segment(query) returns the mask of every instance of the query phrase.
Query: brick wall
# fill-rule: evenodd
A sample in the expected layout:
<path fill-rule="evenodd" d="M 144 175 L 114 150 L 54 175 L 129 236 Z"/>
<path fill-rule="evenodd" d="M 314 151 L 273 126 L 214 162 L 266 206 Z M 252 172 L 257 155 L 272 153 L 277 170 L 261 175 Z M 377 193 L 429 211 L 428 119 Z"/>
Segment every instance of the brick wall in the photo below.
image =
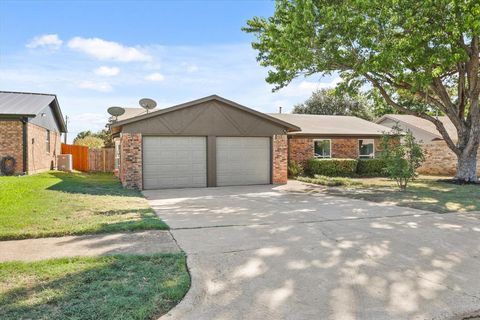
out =
<path fill-rule="evenodd" d="M 274 135 L 272 140 L 273 148 L 273 155 L 272 182 L 275 184 L 282 184 L 287 183 L 288 179 L 288 143 L 286 135 Z"/>
<path fill-rule="evenodd" d="M 299 138 L 293 137 L 288 140 L 288 158 L 289 162 L 295 161 L 295 162 L 300 164 L 304 166 L 306 165 L 309 159 L 313 158 L 314 154 L 314 144 L 312 138 Z"/>
<path fill-rule="evenodd" d="M 446 175 L 453 176 L 456 174 L 457 158 L 455 154 L 448 147 L 444 141 L 433 141 L 422 145 L 423 149 L 425 153 L 425 161 L 421 167 L 416 171 L 421 174 L 440 175 Z M 477 172 L 480 176 L 480 148 L 479 150 L 477 160 Z"/>
<path fill-rule="evenodd" d="M 50 147 L 48 152 L 47 147 L 47 129 L 28 122 L 27 128 L 28 158 L 28 173 L 31 174 L 47 171 L 56 168 L 57 162 L 57 155 L 60 154 L 61 140 L 60 134 L 50 130 Z"/>
<path fill-rule="evenodd" d="M 350 158 L 355 159 L 359 157 L 358 137 L 291 137 L 288 142 L 289 146 L 289 161 L 294 161 L 305 166 L 308 160 L 314 156 L 314 140 L 319 139 L 331 139 L 331 148 L 332 158 Z M 378 156 L 380 149 L 380 138 L 374 138 L 375 151 Z"/>
<path fill-rule="evenodd" d="M 138 133 L 122 133 L 120 140 L 120 164 L 119 177 L 124 187 L 142 189 L 142 135 Z"/>
<path fill-rule="evenodd" d="M 0 158 L 7 156 L 11 156 L 15 158 L 16 162 L 15 172 L 19 174 L 23 172 L 23 135 L 22 122 L 18 120 L 0 120 Z"/>

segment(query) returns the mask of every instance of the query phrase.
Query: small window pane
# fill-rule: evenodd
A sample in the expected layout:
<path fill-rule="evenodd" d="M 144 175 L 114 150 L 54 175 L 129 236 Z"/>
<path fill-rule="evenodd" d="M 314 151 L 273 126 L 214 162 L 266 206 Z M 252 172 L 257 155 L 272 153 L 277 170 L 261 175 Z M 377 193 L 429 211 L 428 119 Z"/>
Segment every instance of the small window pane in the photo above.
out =
<path fill-rule="evenodd" d="M 331 156 L 331 144 L 330 140 L 318 140 L 314 141 L 314 156 L 317 158 L 330 158 Z"/>
<path fill-rule="evenodd" d="M 46 152 L 49 153 L 50 151 L 50 130 L 47 130 L 46 135 Z"/>
<path fill-rule="evenodd" d="M 359 158 L 374 158 L 374 140 L 372 139 L 363 139 L 359 140 Z"/>

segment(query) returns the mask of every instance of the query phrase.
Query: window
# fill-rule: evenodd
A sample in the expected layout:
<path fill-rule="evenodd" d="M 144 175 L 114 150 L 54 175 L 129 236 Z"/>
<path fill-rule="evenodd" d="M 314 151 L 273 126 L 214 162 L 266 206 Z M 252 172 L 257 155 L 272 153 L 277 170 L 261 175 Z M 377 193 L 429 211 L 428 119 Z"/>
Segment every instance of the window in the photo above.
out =
<path fill-rule="evenodd" d="M 114 141 L 115 151 L 115 161 L 114 165 L 116 170 L 119 170 L 120 164 L 120 141 L 116 140 Z"/>
<path fill-rule="evenodd" d="M 368 158 L 373 158 L 375 157 L 374 148 L 374 140 L 372 139 L 360 139 L 359 142 L 359 158 L 363 159 Z"/>
<path fill-rule="evenodd" d="M 47 130 L 46 133 L 46 152 L 49 153 L 50 153 L 50 130 Z"/>
<path fill-rule="evenodd" d="M 331 158 L 331 140 L 327 139 L 323 139 L 321 140 L 314 140 L 314 156 L 317 158 Z"/>

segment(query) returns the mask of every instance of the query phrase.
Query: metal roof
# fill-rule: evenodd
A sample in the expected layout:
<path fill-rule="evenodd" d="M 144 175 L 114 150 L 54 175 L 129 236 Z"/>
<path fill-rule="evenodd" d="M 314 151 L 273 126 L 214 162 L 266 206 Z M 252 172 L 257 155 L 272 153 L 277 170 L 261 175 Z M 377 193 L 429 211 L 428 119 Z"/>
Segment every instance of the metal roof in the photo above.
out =
<path fill-rule="evenodd" d="M 301 128 L 301 131 L 288 133 L 291 135 L 308 135 L 331 136 L 380 136 L 388 132 L 391 129 L 360 118 L 351 116 L 325 115 L 295 114 L 277 114 L 268 114 L 271 116 L 276 118 L 293 124 Z"/>
<path fill-rule="evenodd" d="M 34 117 L 47 106 L 52 105 L 54 113 L 59 124 L 61 132 L 66 132 L 66 126 L 55 94 L 51 94 L 20 92 L 0 91 L 0 116 L 4 115 L 9 116 L 19 116 Z"/>

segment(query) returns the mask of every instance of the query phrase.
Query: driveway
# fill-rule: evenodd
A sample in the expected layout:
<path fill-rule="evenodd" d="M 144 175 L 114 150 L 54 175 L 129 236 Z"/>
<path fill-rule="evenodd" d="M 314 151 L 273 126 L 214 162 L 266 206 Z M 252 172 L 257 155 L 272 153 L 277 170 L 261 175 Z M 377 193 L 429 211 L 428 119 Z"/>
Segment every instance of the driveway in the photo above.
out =
<path fill-rule="evenodd" d="M 284 186 L 255 186 L 149 191 L 144 192 L 153 208 L 171 226 L 173 236 L 188 256 L 188 264 L 192 277 L 192 286 L 185 299 L 164 318 L 169 319 L 413 319 L 448 319 L 471 315 L 480 310 L 480 215 L 441 214 L 327 195 L 294 181 Z"/>

